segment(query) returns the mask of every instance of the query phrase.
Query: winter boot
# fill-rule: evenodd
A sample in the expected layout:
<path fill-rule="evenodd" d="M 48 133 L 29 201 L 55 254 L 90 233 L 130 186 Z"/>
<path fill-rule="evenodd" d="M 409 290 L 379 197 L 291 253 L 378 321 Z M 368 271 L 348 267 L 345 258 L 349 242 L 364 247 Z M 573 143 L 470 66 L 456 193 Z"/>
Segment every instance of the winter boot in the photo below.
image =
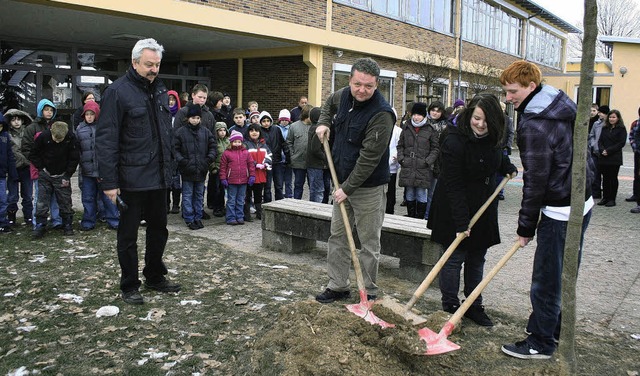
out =
<path fill-rule="evenodd" d="M 415 218 L 416 216 L 417 205 L 416 201 L 407 201 L 407 206 L 406 204 L 408 214 L 406 215 L 411 218 Z"/>
<path fill-rule="evenodd" d="M 65 216 L 63 219 L 63 235 L 67 236 L 71 236 L 74 235 L 73 227 L 72 226 L 73 216 L 71 215 L 69 216 Z"/>
<path fill-rule="evenodd" d="M 244 210 L 244 221 L 248 222 L 252 222 L 253 220 L 251 216 L 250 207 L 250 205 L 246 202 L 245 201 Z"/>
<path fill-rule="evenodd" d="M 256 211 L 256 219 L 261 220 L 262 218 L 262 204 L 257 204 L 255 205 Z"/>
<path fill-rule="evenodd" d="M 9 222 L 10 225 L 14 225 L 16 222 L 16 211 L 7 211 L 7 218 Z"/>
<path fill-rule="evenodd" d="M 417 202 L 416 205 L 416 214 L 415 218 L 424 219 L 427 207 L 427 203 L 425 202 Z"/>
<path fill-rule="evenodd" d="M 172 207 L 170 211 L 170 213 L 176 214 L 180 212 L 180 207 L 179 203 L 180 201 L 181 191 L 179 190 L 173 190 L 171 191 L 172 195 L 172 203 L 173 201 Z"/>

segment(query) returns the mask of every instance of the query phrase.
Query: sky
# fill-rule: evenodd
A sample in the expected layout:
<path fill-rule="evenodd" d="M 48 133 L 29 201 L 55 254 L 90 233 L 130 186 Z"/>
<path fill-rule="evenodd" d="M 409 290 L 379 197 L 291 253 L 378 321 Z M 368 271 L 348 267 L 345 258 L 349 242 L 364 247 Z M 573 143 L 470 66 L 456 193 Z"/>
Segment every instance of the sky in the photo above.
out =
<path fill-rule="evenodd" d="M 534 0 L 532 1 L 571 24 L 575 26 L 577 22 L 582 21 L 584 10 L 584 0 Z"/>

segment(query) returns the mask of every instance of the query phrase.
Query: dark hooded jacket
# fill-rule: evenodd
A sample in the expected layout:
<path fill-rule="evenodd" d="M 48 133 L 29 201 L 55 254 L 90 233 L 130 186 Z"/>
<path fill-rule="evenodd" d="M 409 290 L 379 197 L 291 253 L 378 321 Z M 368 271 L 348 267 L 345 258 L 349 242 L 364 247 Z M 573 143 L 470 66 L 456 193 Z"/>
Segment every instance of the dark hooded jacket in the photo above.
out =
<path fill-rule="evenodd" d="M 201 125 L 195 126 L 190 124 L 177 129 L 175 136 L 175 153 L 178 169 L 181 175 L 182 179 L 188 181 L 203 182 L 206 178 L 209 167 L 215 160 L 217 150 L 215 137 L 209 130 Z"/>
<path fill-rule="evenodd" d="M 64 139 L 59 143 L 54 141 L 51 132 L 48 128 L 40 134 L 35 140 L 30 157 L 31 162 L 38 171 L 46 169 L 49 175 L 63 175 L 68 180 L 76 171 L 79 161 L 79 151 L 78 144 L 72 129 L 69 129 Z"/>
<path fill-rule="evenodd" d="M 523 176 L 524 184 L 521 208 L 519 212 L 517 235 L 524 237 L 534 237 L 541 211 L 546 205 L 559 207 L 570 206 L 573 150 L 573 130 L 576 117 L 576 104 L 563 92 L 548 85 L 543 85 L 529 95 L 517 110 L 519 114 L 517 133 L 517 143 L 524 171 Z M 586 198 L 591 197 L 591 182 L 593 178 L 593 163 L 587 169 Z"/>
<path fill-rule="evenodd" d="M 12 149 L 16 163 L 16 169 L 28 168 L 30 164 L 28 159 L 22 152 L 22 142 L 26 127 L 32 123 L 33 121 L 29 114 L 23 111 L 15 109 L 10 109 L 5 113 L 5 117 L 8 124 L 9 132 L 12 142 Z M 11 128 L 10 119 L 14 117 L 20 117 L 23 121 L 22 125 L 19 129 Z"/>

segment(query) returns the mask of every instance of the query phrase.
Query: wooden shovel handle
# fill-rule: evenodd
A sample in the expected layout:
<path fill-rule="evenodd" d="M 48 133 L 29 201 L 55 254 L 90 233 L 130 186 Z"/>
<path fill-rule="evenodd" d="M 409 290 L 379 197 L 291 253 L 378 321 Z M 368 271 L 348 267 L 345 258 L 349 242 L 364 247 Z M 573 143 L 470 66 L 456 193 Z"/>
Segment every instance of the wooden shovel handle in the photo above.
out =
<path fill-rule="evenodd" d="M 409 311 L 417 301 L 424 293 L 433 281 L 456 248 L 467 236 L 463 233 L 459 233 L 425 278 L 418 288 L 417 288 L 412 297 L 405 307 L 405 312 Z M 478 210 L 475 215 L 471 219 L 469 225 L 470 230 L 473 226 L 484 213 L 487 208 L 495 199 L 500 192 L 511 178 L 511 176 L 507 174 L 502 180 L 493 193 Z"/>
<path fill-rule="evenodd" d="M 356 276 L 356 280 L 359 292 L 365 291 L 364 281 L 358 256 L 357 255 L 356 248 L 350 223 L 344 202 L 340 202 L 339 205 L 348 240 L 352 260 Z M 326 135 L 324 136 L 323 145 L 335 189 L 339 189 L 340 187 L 334 165 L 331 152 Z M 367 300 L 366 294 L 363 298 L 361 295 L 361 299 Z"/>

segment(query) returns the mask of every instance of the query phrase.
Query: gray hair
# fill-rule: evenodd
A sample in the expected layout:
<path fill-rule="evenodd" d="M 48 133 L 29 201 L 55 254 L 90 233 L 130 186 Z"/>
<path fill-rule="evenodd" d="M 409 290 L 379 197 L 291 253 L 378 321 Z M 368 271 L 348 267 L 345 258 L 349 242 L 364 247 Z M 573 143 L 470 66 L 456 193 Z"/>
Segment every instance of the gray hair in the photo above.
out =
<path fill-rule="evenodd" d="M 146 38 L 148 39 L 143 39 L 138 41 L 133 48 L 131 57 L 133 61 L 139 62 L 141 56 L 144 49 L 148 49 L 153 51 L 157 53 L 162 60 L 162 54 L 164 50 L 163 46 L 158 43 L 155 39 L 151 38 Z"/>
<path fill-rule="evenodd" d="M 356 70 L 360 72 L 368 74 L 377 78 L 380 76 L 380 70 L 379 66 L 377 62 L 371 58 L 359 58 L 353 63 L 351 70 L 351 77 Z"/>

